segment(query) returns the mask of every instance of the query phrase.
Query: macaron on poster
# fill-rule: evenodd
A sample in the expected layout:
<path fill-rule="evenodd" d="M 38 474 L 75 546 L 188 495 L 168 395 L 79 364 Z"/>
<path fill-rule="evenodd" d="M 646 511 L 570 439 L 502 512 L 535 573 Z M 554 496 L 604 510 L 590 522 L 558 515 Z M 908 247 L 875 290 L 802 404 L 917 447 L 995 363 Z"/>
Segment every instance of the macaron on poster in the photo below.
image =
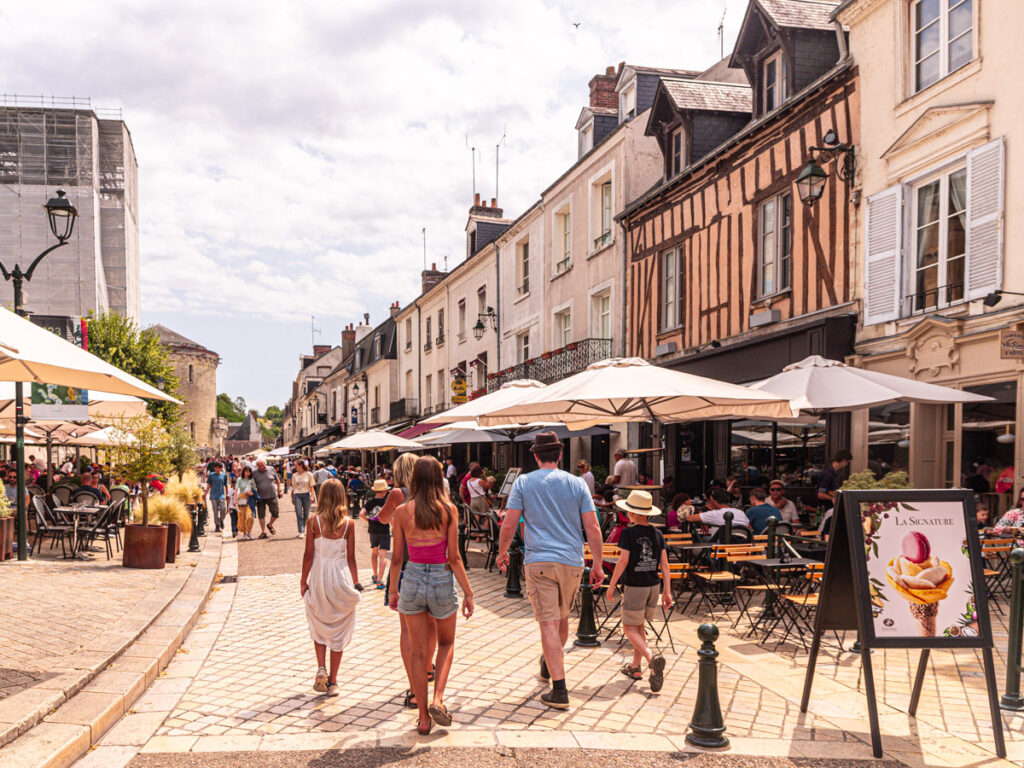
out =
<path fill-rule="evenodd" d="M 964 508 L 961 501 L 915 501 L 911 502 L 875 502 L 862 504 L 866 560 L 869 579 L 875 636 L 916 638 L 939 637 L 976 637 L 978 633 L 971 568 L 965 543 L 966 536 Z"/>

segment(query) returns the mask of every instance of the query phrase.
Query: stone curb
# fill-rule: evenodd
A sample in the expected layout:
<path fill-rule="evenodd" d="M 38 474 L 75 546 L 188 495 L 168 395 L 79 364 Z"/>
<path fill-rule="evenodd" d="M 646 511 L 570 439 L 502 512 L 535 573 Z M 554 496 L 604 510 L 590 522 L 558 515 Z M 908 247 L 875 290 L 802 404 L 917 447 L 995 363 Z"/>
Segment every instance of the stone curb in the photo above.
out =
<path fill-rule="evenodd" d="M 94 645 L 76 656 L 83 668 L 59 676 L 0 701 L 0 764 L 7 768 L 64 768 L 86 753 L 111 726 L 123 716 L 169 662 L 202 612 L 218 573 L 222 538 L 211 534 L 207 537 L 195 568 L 171 572 L 150 595 L 139 604 L 137 611 L 115 623 Z"/>

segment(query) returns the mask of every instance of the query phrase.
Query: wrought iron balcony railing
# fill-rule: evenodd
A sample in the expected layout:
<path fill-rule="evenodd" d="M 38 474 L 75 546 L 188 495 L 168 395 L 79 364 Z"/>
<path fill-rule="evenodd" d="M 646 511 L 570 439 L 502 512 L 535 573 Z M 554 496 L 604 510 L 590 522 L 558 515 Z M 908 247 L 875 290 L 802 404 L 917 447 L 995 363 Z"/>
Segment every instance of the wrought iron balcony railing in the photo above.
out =
<path fill-rule="evenodd" d="M 411 418 L 418 416 L 418 402 L 416 399 L 404 398 L 390 403 L 390 420 L 394 421 Z"/>
<path fill-rule="evenodd" d="M 497 389 L 504 383 L 519 379 L 534 379 L 546 384 L 555 382 L 583 370 L 592 363 L 611 357 L 612 339 L 588 338 L 567 345 L 497 372 L 487 374 L 487 388 L 489 392 Z"/>

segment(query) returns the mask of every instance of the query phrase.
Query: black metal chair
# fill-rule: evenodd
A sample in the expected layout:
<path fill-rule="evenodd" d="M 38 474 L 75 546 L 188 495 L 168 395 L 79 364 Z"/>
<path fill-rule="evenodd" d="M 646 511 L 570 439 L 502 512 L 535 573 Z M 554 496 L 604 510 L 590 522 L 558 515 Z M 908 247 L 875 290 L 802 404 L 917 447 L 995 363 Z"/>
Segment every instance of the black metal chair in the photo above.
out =
<path fill-rule="evenodd" d="M 32 548 L 34 553 L 39 551 L 39 546 L 45 538 L 49 537 L 51 541 L 51 551 L 59 541 L 61 545 L 63 558 L 68 556 L 65 544 L 65 539 L 70 537 L 73 530 L 71 525 L 63 523 L 57 523 L 54 519 L 52 513 L 41 495 L 31 497 L 34 509 L 36 529 L 34 535 Z"/>
<path fill-rule="evenodd" d="M 105 509 L 99 512 L 92 521 L 88 522 L 84 527 L 80 526 L 77 545 L 79 553 L 88 546 L 92 546 L 97 538 L 102 538 L 105 548 L 108 561 L 113 553 L 110 541 L 111 526 L 116 530 L 116 520 L 121 504 L 112 504 Z"/>

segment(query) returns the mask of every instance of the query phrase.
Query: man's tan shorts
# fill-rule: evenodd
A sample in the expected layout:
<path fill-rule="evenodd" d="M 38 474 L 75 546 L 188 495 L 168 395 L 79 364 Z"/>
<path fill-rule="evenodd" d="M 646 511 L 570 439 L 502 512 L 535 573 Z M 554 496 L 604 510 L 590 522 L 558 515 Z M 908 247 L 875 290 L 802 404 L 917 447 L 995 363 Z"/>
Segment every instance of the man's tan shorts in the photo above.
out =
<path fill-rule="evenodd" d="M 580 586 L 583 568 L 552 562 L 536 562 L 525 565 L 525 573 L 527 585 L 527 593 L 537 621 L 542 622 L 567 619 L 575 596 Z"/>
<path fill-rule="evenodd" d="M 646 620 L 652 620 L 656 618 L 661 596 L 662 585 L 660 583 L 652 586 L 632 586 L 624 585 L 621 612 L 623 626 L 636 626 L 643 625 Z"/>

